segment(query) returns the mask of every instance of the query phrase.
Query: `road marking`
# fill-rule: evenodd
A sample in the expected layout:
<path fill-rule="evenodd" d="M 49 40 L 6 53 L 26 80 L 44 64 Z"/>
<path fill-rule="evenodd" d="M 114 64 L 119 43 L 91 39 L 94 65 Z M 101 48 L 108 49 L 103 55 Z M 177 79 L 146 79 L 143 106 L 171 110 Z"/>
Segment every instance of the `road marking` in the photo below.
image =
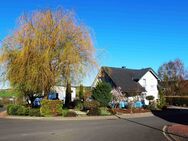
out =
<path fill-rule="evenodd" d="M 166 133 L 167 126 L 165 125 L 163 128 L 163 134 L 167 139 L 169 141 L 174 141 L 176 140 L 171 138 L 173 137 L 171 137 L 167 134 Z"/>

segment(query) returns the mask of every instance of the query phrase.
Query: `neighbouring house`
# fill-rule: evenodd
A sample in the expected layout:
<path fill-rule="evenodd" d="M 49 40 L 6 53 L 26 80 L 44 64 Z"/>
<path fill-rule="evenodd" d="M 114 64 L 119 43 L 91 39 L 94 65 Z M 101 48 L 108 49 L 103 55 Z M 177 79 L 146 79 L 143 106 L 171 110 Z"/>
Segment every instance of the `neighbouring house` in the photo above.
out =
<path fill-rule="evenodd" d="M 60 100 L 61 100 L 65 101 L 66 91 L 66 87 L 64 86 L 54 86 L 54 88 L 53 89 L 55 94 L 53 96 L 56 97 L 55 95 L 56 93 L 58 98 Z M 72 86 L 71 87 L 72 92 L 71 95 L 71 101 L 75 101 L 74 100 L 76 97 L 76 87 Z"/>
<path fill-rule="evenodd" d="M 139 99 L 140 99 L 144 100 L 146 105 L 150 104 L 148 100 L 146 100 L 146 96 L 153 95 L 155 100 L 158 99 L 158 83 L 160 79 L 159 78 L 152 68 L 136 69 L 129 69 L 125 67 L 120 68 L 110 67 L 101 67 L 100 71 L 99 72 L 92 85 L 92 87 L 95 87 L 98 82 L 101 81 L 110 83 L 113 89 L 121 89 L 121 91 L 127 98 L 131 99 L 135 98 L 135 96 Z"/>
<path fill-rule="evenodd" d="M 61 100 L 64 102 L 65 102 L 66 92 L 66 87 L 64 86 L 54 86 L 51 90 L 51 91 L 48 95 L 48 99 L 53 100 L 58 100 L 56 99 Z M 39 97 L 41 96 L 35 96 L 35 98 L 33 102 L 33 104 L 35 107 L 39 107 L 40 105 L 40 103 L 43 98 L 43 96 Z M 76 87 L 71 86 L 72 93 L 71 94 L 71 101 L 74 101 L 76 98 Z M 29 100 L 28 103 L 30 103 Z"/>

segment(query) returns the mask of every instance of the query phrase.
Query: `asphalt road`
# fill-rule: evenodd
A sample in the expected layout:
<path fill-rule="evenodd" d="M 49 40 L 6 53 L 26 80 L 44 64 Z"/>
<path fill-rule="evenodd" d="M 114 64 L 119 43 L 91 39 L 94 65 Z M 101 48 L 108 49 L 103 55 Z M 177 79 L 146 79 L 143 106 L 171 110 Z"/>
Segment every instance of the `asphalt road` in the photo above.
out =
<path fill-rule="evenodd" d="M 0 141 L 58 141 L 165 141 L 167 140 L 162 133 L 162 129 L 165 124 L 169 124 L 168 122 L 157 117 L 148 117 L 146 118 L 125 119 L 109 120 L 83 121 L 52 121 L 30 120 L 22 120 L 4 119 L 0 119 Z"/>

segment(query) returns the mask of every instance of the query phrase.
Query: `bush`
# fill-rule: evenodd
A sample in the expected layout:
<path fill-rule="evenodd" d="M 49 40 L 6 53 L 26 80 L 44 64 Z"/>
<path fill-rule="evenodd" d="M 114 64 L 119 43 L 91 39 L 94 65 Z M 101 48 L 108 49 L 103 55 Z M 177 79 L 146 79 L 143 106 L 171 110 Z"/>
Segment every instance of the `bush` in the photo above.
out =
<path fill-rule="evenodd" d="M 75 109 L 79 110 L 83 110 L 84 107 L 83 102 L 77 100 L 76 102 L 75 100 Z"/>
<path fill-rule="evenodd" d="M 67 109 L 63 109 L 62 116 L 65 117 L 76 117 L 77 115 L 74 111 L 70 111 Z"/>
<path fill-rule="evenodd" d="M 78 115 L 73 111 L 68 111 L 64 117 L 76 117 Z"/>
<path fill-rule="evenodd" d="M 105 116 L 107 116 L 112 115 L 110 111 L 109 113 L 109 109 L 106 107 L 100 107 L 100 115 Z"/>
<path fill-rule="evenodd" d="M 7 114 L 10 115 L 11 115 L 11 109 L 10 111 L 11 107 L 15 106 L 13 104 L 9 104 L 7 107 Z"/>
<path fill-rule="evenodd" d="M 160 89 L 159 92 L 159 99 L 157 104 L 157 108 L 162 109 L 164 109 L 166 106 L 166 100 L 164 96 L 164 94 Z"/>
<path fill-rule="evenodd" d="M 40 117 L 41 116 L 40 112 L 40 108 L 33 108 L 29 109 L 28 113 L 29 111 L 29 116 L 33 116 Z"/>
<path fill-rule="evenodd" d="M 62 101 L 58 100 L 47 100 L 45 99 L 41 101 L 40 114 L 43 116 L 57 116 L 62 115 L 62 108 L 63 106 Z"/>
<path fill-rule="evenodd" d="M 8 114 L 11 115 L 17 115 L 17 112 L 20 107 L 20 105 L 12 105 L 9 107 Z"/>
<path fill-rule="evenodd" d="M 17 110 L 16 115 L 21 115 L 22 116 L 26 115 L 26 107 L 22 106 L 19 106 Z"/>
<path fill-rule="evenodd" d="M 100 105 L 101 104 L 97 101 L 93 100 L 94 101 L 85 101 L 84 104 L 84 109 L 87 110 L 98 108 Z"/>
<path fill-rule="evenodd" d="M 80 85 L 79 90 L 79 98 L 81 101 L 84 97 L 84 89 L 83 85 Z"/>
<path fill-rule="evenodd" d="M 148 101 L 154 100 L 154 96 L 150 95 L 145 97 L 147 98 L 145 99 L 150 100 Z"/>
<path fill-rule="evenodd" d="M 95 87 L 92 91 L 92 97 L 99 102 L 100 102 L 101 106 L 108 106 L 108 105 L 112 98 L 112 94 L 111 92 L 112 88 L 111 90 L 111 85 L 107 83 L 103 82 L 99 82 L 96 87 L 96 89 Z"/>
<path fill-rule="evenodd" d="M 166 103 L 169 105 L 182 106 L 188 106 L 188 97 L 183 96 L 185 97 L 181 96 L 183 97 L 172 97 L 168 96 L 170 97 L 166 97 Z"/>
<path fill-rule="evenodd" d="M 25 115 L 28 115 L 28 108 L 25 107 L 21 105 L 9 104 L 7 107 L 7 113 L 10 115 L 23 115 L 21 116 Z"/>
<path fill-rule="evenodd" d="M 68 109 L 63 109 L 62 112 L 62 116 L 65 117 L 66 117 L 66 116 L 69 111 Z"/>
<path fill-rule="evenodd" d="M 93 108 L 95 109 L 90 109 L 88 113 L 86 114 L 89 116 L 97 116 L 101 115 L 101 110 L 98 108 Z"/>
<path fill-rule="evenodd" d="M 148 105 L 147 109 L 152 110 L 156 110 L 156 106 L 153 104 L 149 104 L 151 105 Z"/>
<path fill-rule="evenodd" d="M 116 110 L 114 109 L 108 109 L 108 111 L 112 114 L 110 115 L 115 115 L 116 114 Z"/>

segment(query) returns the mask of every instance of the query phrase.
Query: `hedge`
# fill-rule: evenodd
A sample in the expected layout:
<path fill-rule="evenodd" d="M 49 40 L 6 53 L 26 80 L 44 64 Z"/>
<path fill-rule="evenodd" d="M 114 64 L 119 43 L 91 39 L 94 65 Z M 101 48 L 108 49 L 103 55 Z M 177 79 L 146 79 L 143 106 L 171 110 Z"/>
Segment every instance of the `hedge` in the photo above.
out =
<path fill-rule="evenodd" d="M 41 116 L 40 112 L 40 108 L 33 108 L 29 110 L 29 116 L 33 116 L 40 117 Z"/>
<path fill-rule="evenodd" d="M 87 110 L 98 108 L 100 105 L 101 104 L 97 101 L 93 100 L 94 101 L 85 101 L 84 104 L 84 109 Z"/>
<path fill-rule="evenodd" d="M 98 108 L 93 108 L 95 109 L 90 109 L 88 113 L 86 114 L 89 116 L 97 116 L 101 115 L 101 110 Z"/>
<path fill-rule="evenodd" d="M 182 96 L 177 97 L 179 96 L 175 97 L 165 97 L 166 99 L 166 103 L 169 105 L 184 106 L 188 106 L 188 97 L 182 97 L 184 96 L 180 97 Z"/>
<path fill-rule="evenodd" d="M 29 116 L 27 115 L 32 116 L 41 116 L 40 113 L 40 109 L 38 108 L 39 109 L 34 108 L 30 108 L 20 105 L 13 104 L 9 104 L 7 107 L 7 111 L 8 115 L 12 115 L 25 116 Z"/>
<path fill-rule="evenodd" d="M 20 105 L 11 104 L 7 106 L 7 113 L 10 115 L 27 115 L 27 113 L 28 109 L 25 107 L 21 105 Z"/>
<path fill-rule="evenodd" d="M 68 111 L 64 117 L 76 117 L 78 115 L 73 111 Z"/>
<path fill-rule="evenodd" d="M 100 107 L 100 115 L 103 116 L 107 116 L 112 115 L 110 111 L 109 113 L 109 109 L 106 107 Z"/>
<path fill-rule="evenodd" d="M 41 101 L 41 103 L 40 112 L 42 116 L 58 116 L 62 115 L 62 108 L 63 106 L 62 101 L 58 100 L 47 100 L 45 99 Z"/>

